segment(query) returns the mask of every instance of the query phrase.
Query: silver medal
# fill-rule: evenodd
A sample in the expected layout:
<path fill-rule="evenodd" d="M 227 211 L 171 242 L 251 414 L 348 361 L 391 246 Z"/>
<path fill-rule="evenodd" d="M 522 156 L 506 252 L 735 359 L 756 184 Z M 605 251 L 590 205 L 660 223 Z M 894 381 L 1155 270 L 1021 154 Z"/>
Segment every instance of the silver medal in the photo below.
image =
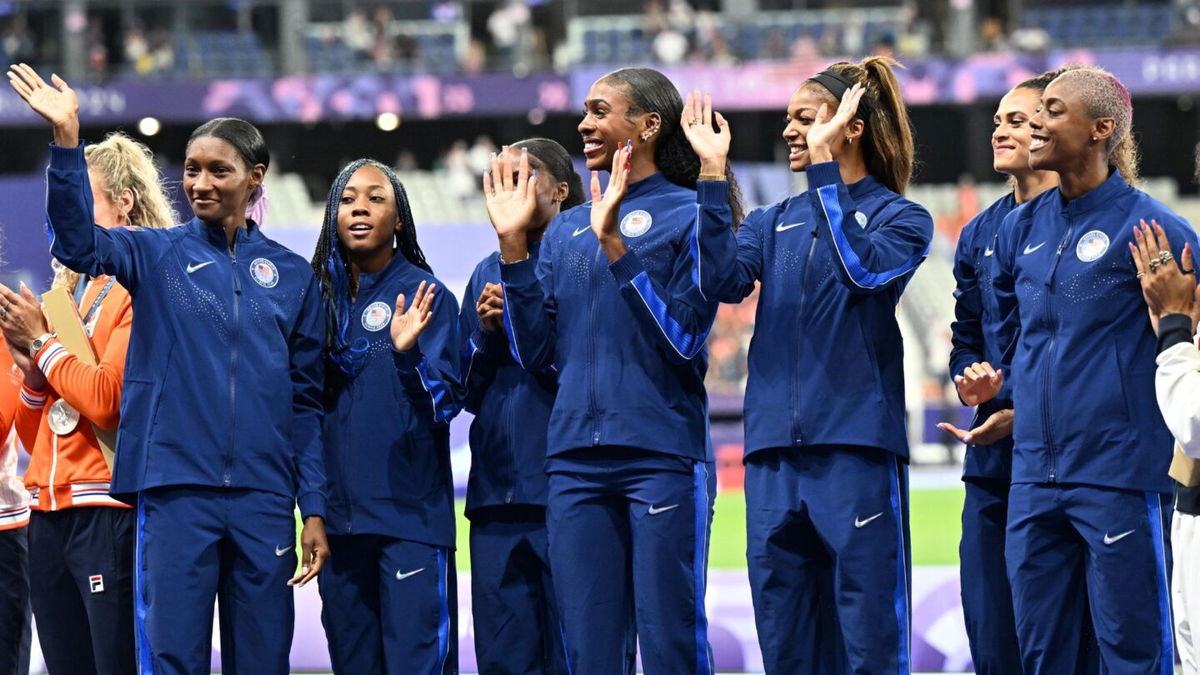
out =
<path fill-rule="evenodd" d="M 74 431 L 80 418 L 80 413 L 68 404 L 65 400 L 59 399 L 51 406 L 48 417 L 48 421 L 51 431 L 60 436 L 64 436 Z"/>

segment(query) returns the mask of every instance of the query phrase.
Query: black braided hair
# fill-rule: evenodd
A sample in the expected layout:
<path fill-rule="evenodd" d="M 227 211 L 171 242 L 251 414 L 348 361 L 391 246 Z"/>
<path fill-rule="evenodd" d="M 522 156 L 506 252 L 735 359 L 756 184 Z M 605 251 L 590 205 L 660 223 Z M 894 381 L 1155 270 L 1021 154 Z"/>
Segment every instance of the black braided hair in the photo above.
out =
<path fill-rule="evenodd" d="M 585 202 L 582 181 L 571 160 L 569 153 L 562 145 L 550 139 L 542 138 L 531 138 L 519 141 L 511 146 L 519 149 L 524 148 L 544 164 L 556 182 L 566 182 L 568 186 L 568 194 L 561 206 L 562 212 Z"/>
<path fill-rule="evenodd" d="M 344 167 L 333 181 L 327 200 L 321 231 L 311 263 L 316 277 L 321 286 L 322 298 L 326 308 L 326 341 L 329 358 L 344 375 L 353 376 L 358 372 L 367 348 L 366 344 L 352 344 L 347 341 L 350 298 L 357 294 L 357 279 L 351 274 L 349 260 L 337 232 L 337 222 L 341 196 L 349 180 L 357 170 L 365 166 L 376 168 L 386 177 L 393 187 L 400 226 L 395 235 L 395 250 L 413 265 L 432 273 L 417 240 L 416 230 L 406 192 L 393 169 L 375 160 L 366 158 L 353 161 Z"/>
<path fill-rule="evenodd" d="M 668 180 L 683 187 L 696 189 L 700 166 L 699 158 L 691 146 L 679 124 L 683 109 L 683 101 L 674 84 L 664 75 L 656 70 L 645 68 L 623 68 L 604 76 L 603 81 L 619 86 L 630 102 L 627 116 L 643 113 L 658 113 L 661 119 L 659 136 L 655 149 L 655 165 Z M 726 163 L 725 174 L 729 185 L 728 198 L 733 217 L 733 227 L 739 226 L 745 213 L 740 189 L 731 165 Z"/>

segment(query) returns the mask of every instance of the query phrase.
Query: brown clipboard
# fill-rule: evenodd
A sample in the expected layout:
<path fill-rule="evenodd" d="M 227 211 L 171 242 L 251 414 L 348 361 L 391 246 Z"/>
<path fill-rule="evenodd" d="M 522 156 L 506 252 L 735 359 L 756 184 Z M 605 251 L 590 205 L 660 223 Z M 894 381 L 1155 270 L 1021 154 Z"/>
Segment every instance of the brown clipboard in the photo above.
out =
<path fill-rule="evenodd" d="M 59 342 L 68 352 L 90 366 L 97 366 L 99 361 L 93 345 L 87 333 L 74 301 L 66 287 L 58 287 L 44 293 L 42 297 L 44 311 L 53 326 Z M 111 474 L 114 460 L 114 450 L 116 443 L 116 431 L 98 428 L 93 424 L 92 426 L 106 464 Z"/>

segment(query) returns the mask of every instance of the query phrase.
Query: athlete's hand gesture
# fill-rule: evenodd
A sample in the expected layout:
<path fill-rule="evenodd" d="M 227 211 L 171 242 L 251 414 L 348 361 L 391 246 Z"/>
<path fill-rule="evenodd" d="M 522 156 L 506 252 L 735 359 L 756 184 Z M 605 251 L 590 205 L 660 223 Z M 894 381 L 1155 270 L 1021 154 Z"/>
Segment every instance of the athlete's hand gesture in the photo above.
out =
<path fill-rule="evenodd" d="M 492 156 L 490 171 L 484 171 L 483 188 L 489 217 L 500 241 L 501 255 L 504 262 L 516 262 L 528 257 L 526 230 L 532 223 L 538 205 L 536 189 L 538 178 L 535 172 L 531 177 L 527 149 L 523 148 L 518 166 L 514 167 L 505 145 L 500 154 Z"/>
<path fill-rule="evenodd" d="M 680 121 L 681 127 L 689 143 L 700 159 L 700 174 L 723 175 L 731 143 L 731 135 L 728 123 L 719 112 L 713 112 L 711 93 L 702 94 L 698 88 L 687 96 Z M 713 128 L 714 119 L 718 129 Z"/>
<path fill-rule="evenodd" d="M 60 78 L 55 74 L 51 76 L 52 86 L 46 83 L 31 67 L 23 63 L 10 66 L 7 75 L 11 86 L 22 99 L 36 112 L 48 121 L 54 127 L 54 143 L 61 147 L 76 147 L 79 143 L 78 98 L 74 91 Z"/>
<path fill-rule="evenodd" d="M 302 553 L 300 571 L 286 583 L 290 586 L 302 587 L 317 575 L 330 555 L 330 548 L 324 526 L 323 518 L 316 516 L 305 518 L 301 536 L 301 547 Z"/>
<path fill-rule="evenodd" d="M 394 349 L 401 352 L 409 351 L 417 345 L 419 335 L 424 331 L 431 321 L 436 285 L 422 281 L 419 285 L 411 305 L 405 311 L 405 294 L 398 294 L 390 328 L 390 332 Z"/>
<path fill-rule="evenodd" d="M 980 363 L 975 363 L 965 368 L 962 374 L 955 376 L 954 380 L 959 395 L 965 405 L 974 407 L 991 400 L 999 393 L 1003 383 L 1003 371 L 994 369 L 987 361 Z"/>
<path fill-rule="evenodd" d="M 1134 229 L 1136 244 L 1129 244 L 1154 331 L 1158 333 L 1159 318 L 1168 314 L 1185 314 L 1191 316 L 1193 333 L 1200 317 L 1200 289 L 1197 285 L 1193 255 L 1190 243 L 1185 246 L 1177 265 L 1172 258 L 1169 240 L 1164 229 L 1154 219 L 1149 226 L 1143 219 Z"/>
<path fill-rule="evenodd" d="M 817 111 L 816 120 L 810 128 L 806 137 L 810 155 L 815 163 L 832 160 L 832 148 L 843 140 L 847 128 L 856 115 L 860 101 L 865 91 L 861 84 L 855 83 L 843 96 L 835 112 L 831 116 L 828 104 L 823 103 Z"/>
<path fill-rule="evenodd" d="M 488 332 L 495 332 L 503 329 L 503 309 L 504 303 L 501 285 L 488 282 L 485 286 L 477 302 L 476 309 L 483 329 Z"/>
<path fill-rule="evenodd" d="M 962 430 L 949 423 L 938 423 L 938 428 L 954 436 L 964 443 L 983 445 L 990 445 L 1012 434 L 1014 415 L 1013 409 L 1005 409 L 992 414 L 978 427 L 968 430 Z"/>
<path fill-rule="evenodd" d="M 591 228 L 604 250 L 609 261 L 613 262 L 628 252 L 618 230 L 618 216 L 621 203 L 627 191 L 629 175 L 631 168 L 632 143 L 630 139 L 614 153 L 610 177 L 606 189 L 601 194 L 599 172 L 592 170 L 590 183 L 591 197 L 590 222 Z"/>

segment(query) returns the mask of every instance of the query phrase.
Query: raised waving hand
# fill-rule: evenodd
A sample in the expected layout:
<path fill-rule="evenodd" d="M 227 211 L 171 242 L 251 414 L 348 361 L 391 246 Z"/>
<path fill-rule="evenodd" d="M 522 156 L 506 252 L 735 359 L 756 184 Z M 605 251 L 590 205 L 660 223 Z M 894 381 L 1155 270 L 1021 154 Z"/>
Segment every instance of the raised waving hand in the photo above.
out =
<path fill-rule="evenodd" d="M 723 175 L 731 143 L 731 134 L 729 124 L 721 114 L 713 110 L 711 93 L 702 94 L 698 88 L 687 95 L 681 116 L 680 124 L 685 136 L 700 159 L 702 174 Z M 712 127 L 715 120 L 717 128 Z"/>
<path fill-rule="evenodd" d="M 436 285 L 422 281 L 410 305 L 405 310 L 405 295 L 402 293 L 397 296 L 395 308 L 390 326 L 390 333 L 394 349 L 401 352 L 406 352 L 417 346 L 419 336 L 428 326 L 432 319 L 432 307 L 435 296 Z"/>
<path fill-rule="evenodd" d="M 76 147 L 79 142 L 78 97 L 65 81 L 55 74 L 51 75 L 51 84 L 47 84 L 31 67 L 23 63 L 12 65 L 7 73 L 10 85 L 17 94 L 37 113 L 49 122 L 53 127 L 55 144 L 61 147 Z"/>

